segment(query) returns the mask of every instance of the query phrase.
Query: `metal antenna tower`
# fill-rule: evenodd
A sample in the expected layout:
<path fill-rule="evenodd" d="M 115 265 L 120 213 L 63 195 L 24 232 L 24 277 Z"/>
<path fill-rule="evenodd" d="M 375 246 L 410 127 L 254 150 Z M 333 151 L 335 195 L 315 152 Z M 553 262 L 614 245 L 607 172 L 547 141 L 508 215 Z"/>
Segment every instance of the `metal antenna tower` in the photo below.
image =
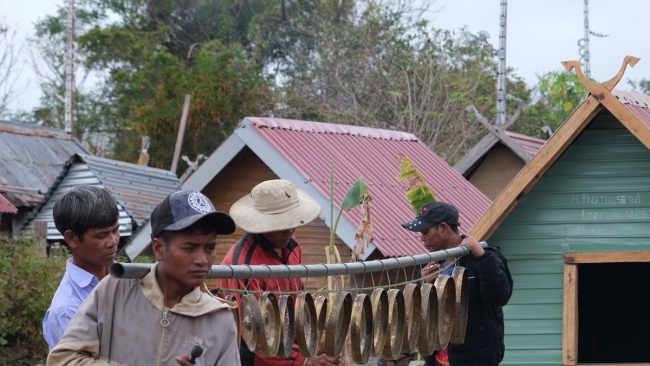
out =
<path fill-rule="evenodd" d="M 580 59 L 584 74 L 588 77 L 590 76 L 590 52 L 589 48 L 590 44 L 589 36 L 592 35 L 598 37 L 608 37 L 608 35 L 597 33 L 590 31 L 589 24 L 589 15 L 588 4 L 589 0 L 584 0 L 584 38 L 578 40 Z"/>
<path fill-rule="evenodd" d="M 499 60 L 499 65 L 497 81 L 497 115 L 496 124 L 499 125 L 505 124 L 507 119 L 506 116 L 506 34 L 507 12 L 507 0 L 501 0 L 500 30 L 499 37 L 499 48 L 497 51 L 496 55 Z"/>
<path fill-rule="evenodd" d="M 74 76 L 74 23 L 75 17 L 74 0 L 68 0 L 68 7 L 66 37 L 65 68 L 65 95 L 64 99 L 65 107 L 65 133 L 72 133 L 73 113 Z"/>

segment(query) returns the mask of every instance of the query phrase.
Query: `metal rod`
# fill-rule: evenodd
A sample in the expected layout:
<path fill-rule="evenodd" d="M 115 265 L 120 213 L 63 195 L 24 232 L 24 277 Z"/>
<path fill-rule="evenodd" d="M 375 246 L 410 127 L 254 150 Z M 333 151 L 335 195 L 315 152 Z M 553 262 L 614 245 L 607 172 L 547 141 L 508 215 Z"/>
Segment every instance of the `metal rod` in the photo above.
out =
<path fill-rule="evenodd" d="M 502 0 L 500 6 L 501 13 L 500 18 L 499 48 L 497 52 L 497 58 L 499 59 L 499 63 L 497 83 L 497 116 L 496 125 L 502 125 L 506 123 L 506 101 L 507 97 L 506 90 L 507 77 L 506 58 L 506 35 L 507 13 L 507 0 Z"/>
<path fill-rule="evenodd" d="M 469 247 L 462 245 L 457 247 L 418 255 L 369 261 L 333 264 L 291 265 L 213 265 L 205 278 L 214 279 L 237 279 L 270 278 L 316 277 L 366 273 L 397 269 L 443 260 L 452 257 L 460 257 L 469 254 Z M 121 279 L 132 278 L 143 278 L 150 270 L 153 264 L 114 263 L 109 270 L 112 277 Z M 482 247 L 487 247 L 487 242 L 479 242 Z"/>
<path fill-rule="evenodd" d="M 70 134 L 72 133 L 73 115 L 74 78 L 74 61 L 75 57 L 74 42 L 74 25 L 75 15 L 74 0 L 68 0 L 68 8 L 66 32 L 65 72 L 65 98 L 64 102 L 65 106 L 65 116 L 64 120 L 65 132 Z"/>
<path fill-rule="evenodd" d="M 590 35 L 589 28 L 589 19 L 588 0 L 584 0 L 584 55 L 583 53 L 584 60 L 584 73 L 588 78 L 590 75 L 590 56 L 589 33 Z"/>

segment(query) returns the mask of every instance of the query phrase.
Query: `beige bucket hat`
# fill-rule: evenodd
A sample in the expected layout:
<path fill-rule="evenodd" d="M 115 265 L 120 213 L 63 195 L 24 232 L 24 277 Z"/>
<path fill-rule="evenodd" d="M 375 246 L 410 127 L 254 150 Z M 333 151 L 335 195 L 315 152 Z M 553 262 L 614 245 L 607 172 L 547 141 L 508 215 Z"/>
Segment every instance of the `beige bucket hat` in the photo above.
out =
<path fill-rule="evenodd" d="M 319 216 L 321 212 L 321 208 L 314 198 L 302 189 L 296 188 L 294 184 L 287 180 L 278 179 L 263 182 L 254 187 L 251 192 L 233 204 L 229 213 L 239 227 L 250 233 L 263 233 L 290 229 L 299 227 L 308 224 Z"/>

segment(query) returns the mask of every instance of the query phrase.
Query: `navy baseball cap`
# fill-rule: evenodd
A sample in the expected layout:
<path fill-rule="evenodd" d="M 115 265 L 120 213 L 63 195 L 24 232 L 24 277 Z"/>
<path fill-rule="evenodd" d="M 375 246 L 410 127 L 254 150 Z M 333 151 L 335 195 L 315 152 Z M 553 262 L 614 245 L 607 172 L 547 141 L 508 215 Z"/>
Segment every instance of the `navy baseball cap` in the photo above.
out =
<path fill-rule="evenodd" d="M 209 216 L 213 219 L 217 233 L 220 234 L 230 234 L 234 232 L 236 228 L 234 221 L 227 213 L 216 211 L 209 198 L 197 191 L 191 190 L 181 190 L 173 193 L 166 197 L 153 211 L 151 215 L 152 239 L 160 236 L 164 230 L 173 231 L 178 231 L 189 227 L 198 221 Z"/>
<path fill-rule="evenodd" d="M 421 232 L 433 226 L 444 222 L 450 225 L 461 226 L 458 220 L 459 214 L 455 207 L 445 202 L 430 202 L 425 204 L 421 207 L 419 212 L 414 220 L 402 224 L 402 227 L 414 232 Z"/>

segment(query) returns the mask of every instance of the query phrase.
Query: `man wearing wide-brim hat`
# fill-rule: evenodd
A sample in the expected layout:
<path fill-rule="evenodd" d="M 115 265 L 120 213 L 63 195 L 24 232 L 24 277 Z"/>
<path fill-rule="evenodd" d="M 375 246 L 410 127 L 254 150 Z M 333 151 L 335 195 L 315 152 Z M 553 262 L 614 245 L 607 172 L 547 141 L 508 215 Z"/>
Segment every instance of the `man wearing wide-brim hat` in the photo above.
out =
<path fill-rule="evenodd" d="M 274 265 L 294 265 L 301 264 L 301 248 L 294 235 L 295 229 L 309 223 L 318 217 L 321 211 L 320 205 L 305 191 L 295 187 L 293 183 L 286 180 L 278 179 L 263 182 L 254 187 L 251 192 L 234 203 L 229 213 L 237 225 L 245 230 L 243 237 L 229 250 L 221 264 Z M 270 357 L 248 349 L 245 342 L 241 342 L 240 354 L 242 366 L 296 366 L 339 365 L 338 359 L 329 357 L 324 354 L 307 359 L 300 354 L 297 344 L 293 345 L 290 358 Z M 282 292 L 303 290 L 304 286 L 300 278 L 268 278 L 270 279 L 230 280 L 220 280 L 218 285 L 225 294 L 230 289 L 247 289 L 252 292 L 257 291 Z M 241 304 L 238 293 L 233 293 L 237 300 Z"/>

